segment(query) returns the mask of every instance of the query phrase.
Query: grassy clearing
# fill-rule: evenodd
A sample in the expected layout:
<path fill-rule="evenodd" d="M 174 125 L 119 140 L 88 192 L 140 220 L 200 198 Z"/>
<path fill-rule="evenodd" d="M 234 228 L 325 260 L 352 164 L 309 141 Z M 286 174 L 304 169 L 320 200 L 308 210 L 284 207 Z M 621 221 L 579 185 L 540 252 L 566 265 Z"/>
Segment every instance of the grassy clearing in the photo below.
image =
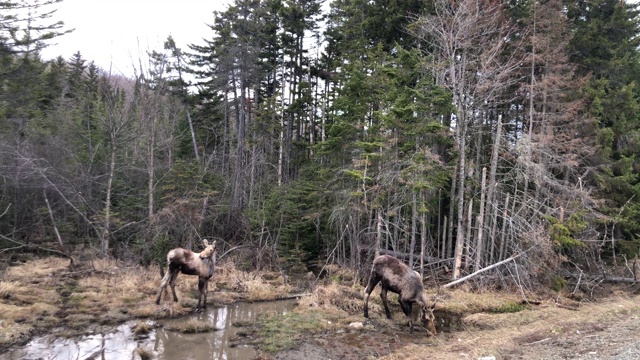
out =
<path fill-rule="evenodd" d="M 179 302 L 163 298 L 159 306 L 154 303 L 161 279 L 157 267 L 128 266 L 111 260 L 98 260 L 82 268 L 69 268 L 67 259 L 44 258 L 6 269 L 0 276 L 0 350 L 8 346 L 26 341 L 36 333 L 62 327 L 67 336 L 80 335 L 96 324 L 110 325 L 133 319 L 152 319 L 176 317 L 192 312 L 196 305 L 197 277 L 182 275 L 178 277 L 176 289 Z M 625 293 L 612 293 L 615 303 L 601 302 L 582 305 L 562 297 L 563 305 L 580 306 L 580 312 L 556 306 L 557 295 L 546 297 L 538 295 L 541 305 L 521 305 L 522 296 L 516 293 L 474 292 L 463 289 L 440 290 L 436 307 L 436 316 L 456 318 L 457 324 L 454 329 L 422 343 L 409 343 L 401 349 L 387 354 L 386 359 L 418 359 L 420 354 L 434 354 L 434 347 L 443 359 L 466 357 L 475 358 L 486 355 L 501 355 L 508 349 L 544 339 L 594 327 L 597 321 L 614 321 L 635 316 L 640 310 L 640 301 L 624 299 Z M 258 322 L 258 345 L 262 351 L 273 353 L 290 348 L 307 337 L 322 333 L 354 331 L 389 333 L 406 330 L 406 321 L 394 295 L 388 297 L 394 320 L 386 320 L 379 296 L 379 286 L 372 295 L 370 302 L 371 320 L 363 321 L 363 288 L 347 286 L 350 273 L 330 268 L 327 276 L 310 296 L 303 297 L 294 311 L 278 316 L 262 316 Z M 240 271 L 231 261 L 218 266 L 209 287 L 209 305 L 239 301 L 275 300 L 299 291 L 284 282 L 280 273 L 255 273 Z M 201 321 L 190 321 L 173 330 L 188 333 L 215 330 L 211 325 Z M 350 323 L 365 322 L 363 330 L 351 330 Z M 142 325 L 134 333 L 146 331 Z M 430 296 L 435 295 L 435 289 L 428 290 Z"/>
<path fill-rule="evenodd" d="M 8 268 L 0 276 L 0 350 L 14 344 L 22 343 L 38 332 L 45 332 L 57 327 L 64 327 L 65 336 L 80 335 L 92 326 L 117 324 L 133 318 L 149 318 L 154 319 L 176 317 L 192 312 L 196 306 L 197 278 L 193 276 L 179 275 L 175 289 L 180 302 L 174 303 L 170 297 L 162 299 L 160 306 L 154 303 L 160 283 L 160 274 L 157 266 L 148 267 L 131 266 L 112 260 L 99 259 L 83 265 L 70 268 L 68 259 L 49 257 L 30 261 Z M 233 263 L 224 263 L 219 265 L 209 285 L 208 303 L 229 303 L 237 301 L 258 301 L 279 299 L 293 291 L 293 287 L 285 285 L 280 275 L 272 275 L 268 281 L 257 274 L 238 271 Z M 186 328 L 181 331 L 212 331 L 201 324 L 188 324 L 191 328 Z"/>

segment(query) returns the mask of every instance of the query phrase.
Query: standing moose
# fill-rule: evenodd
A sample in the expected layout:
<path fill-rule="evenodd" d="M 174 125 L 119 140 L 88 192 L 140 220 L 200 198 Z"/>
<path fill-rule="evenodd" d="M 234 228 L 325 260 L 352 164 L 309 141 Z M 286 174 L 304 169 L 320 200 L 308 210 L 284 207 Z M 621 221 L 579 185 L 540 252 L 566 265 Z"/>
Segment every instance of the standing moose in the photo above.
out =
<path fill-rule="evenodd" d="M 399 303 L 404 313 L 409 319 L 410 334 L 413 332 L 413 328 L 412 303 L 418 303 L 421 307 L 421 314 L 420 318 L 429 335 L 436 335 L 436 331 L 434 323 L 435 319 L 433 312 L 435 305 L 435 301 L 430 307 L 424 293 L 424 289 L 421 276 L 416 272 L 409 268 L 405 263 L 394 257 L 387 255 L 381 255 L 374 259 L 370 277 L 365 293 L 364 300 L 364 317 L 368 319 L 368 303 L 370 294 L 380 281 L 382 289 L 380 294 L 387 318 L 392 319 L 391 315 L 387 302 L 387 290 L 399 295 Z"/>
<path fill-rule="evenodd" d="M 198 302 L 196 310 L 200 309 L 202 297 L 204 296 L 204 300 L 203 307 L 206 307 L 208 283 L 214 272 L 216 260 L 216 240 L 210 245 L 206 239 L 203 240 L 205 248 L 200 254 L 181 248 L 176 248 L 169 251 L 167 255 L 168 268 L 168 272 L 163 276 L 159 292 L 156 300 L 156 304 L 160 303 L 163 292 L 168 292 L 166 288 L 170 284 L 174 302 L 178 301 L 175 290 L 175 282 L 179 272 L 188 275 L 196 275 L 199 277 L 198 286 Z M 161 276 L 162 274 L 162 266 L 161 268 Z"/>

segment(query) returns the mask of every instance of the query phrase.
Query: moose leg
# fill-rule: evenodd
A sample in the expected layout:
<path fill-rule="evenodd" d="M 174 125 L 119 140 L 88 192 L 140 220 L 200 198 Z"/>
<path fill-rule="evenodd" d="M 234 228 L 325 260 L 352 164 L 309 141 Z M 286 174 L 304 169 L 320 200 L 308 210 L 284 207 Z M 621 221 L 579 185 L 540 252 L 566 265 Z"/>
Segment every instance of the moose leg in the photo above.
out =
<path fill-rule="evenodd" d="M 409 321 L 409 325 L 410 333 L 414 332 L 413 331 L 413 321 L 412 306 L 412 302 L 406 301 L 401 300 L 403 299 L 399 299 L 399 302 L 404 314 L 408 317 Z"/>
<path fill-rule="evenodd" d="M 373 290 L 380 280 L 382 278 L 376 276 L 372 274 L 370 278 L 369 282 L 365 291 L 364 300 L 364 317 L 367 318 L 369 317 L 368 310 L 368 305 L 370 294 Z"/>
<path fill-rule="evenodd" d="M 202 297 L 204 296 L 205 300 L 204 301 L 203 308 L 206 308 L 206 296 L 207 282 L 205 278 L 200 277 L 199 279 L 198 286 L 198 301 L 197 305 L 196 310 L 200 309 Z"/>
<path fill-rule="evenodd" d="M 157 296 L 156 303 L 157 304 L 159 305 L 163 292 L 166 292 L 167 290 L 166 288 L 170 280 L 171 274 L 171 272 L 168 272 L 162 279 L 160 288 L 159 292 Z"/>
<path fill-rule="evenodd" d="M 387 299 L 387 289 L 383 286 L 380 294 L 382 302 L 384 306 L 386 316 L 388 319 L 392 319 L 391 313 L 388 306 Z"/>
<path fill-rule="evenodd" d="M 207 302 L 208 284 L 208 280 L 209 279 L 205 280 L 204 289 L 204 300 L 203 307 L 206 308 L 207 306 Z"/>
<path fill-rule="evenodd" d="M 178 302 L 178 299 L 175 290 L 175 283 L 178 275 L 178 271 L 171 271 L 170 285 L 172 292 L 174 302 Z"/>

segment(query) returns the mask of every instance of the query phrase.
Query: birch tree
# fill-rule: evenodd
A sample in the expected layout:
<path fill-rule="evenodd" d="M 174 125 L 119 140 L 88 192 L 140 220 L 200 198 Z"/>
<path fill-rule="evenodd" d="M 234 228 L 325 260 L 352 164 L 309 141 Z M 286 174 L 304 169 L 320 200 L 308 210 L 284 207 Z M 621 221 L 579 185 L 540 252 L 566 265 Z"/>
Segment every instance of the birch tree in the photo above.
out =
<path fill-rule="evenodd" d="M 427 43 L 426 50 L 434 59 L 435 78 L 452 93 L 455 112 L 452 125 L 454 129 L 457 154 L 457 164 L 455 204 L 456 212 L 456 234 L 453 277 L 457 279 L 460 275 L 465 239 L 471 235 L 464 232 L 466 195 L 470 192 L 466 180 L 470 173 L 479 173 L 479 164 L 469 164 L 469 150 L 467 145 L 474 134 L 473 124 L 477 123 L 488 106 L 495 107 L 504 90 L 514 83 L 513 75 L 518 65 L 518 60 L 504 55 L 510 46 L 508 42 L 512 28 L 510 21 L 504 15 L 502 4 L 495 1 L 466 0 L 455 2 L 437 0 L 434 5 L 433 13 L 418 18 L 412 28 L 413 33 Z"/>

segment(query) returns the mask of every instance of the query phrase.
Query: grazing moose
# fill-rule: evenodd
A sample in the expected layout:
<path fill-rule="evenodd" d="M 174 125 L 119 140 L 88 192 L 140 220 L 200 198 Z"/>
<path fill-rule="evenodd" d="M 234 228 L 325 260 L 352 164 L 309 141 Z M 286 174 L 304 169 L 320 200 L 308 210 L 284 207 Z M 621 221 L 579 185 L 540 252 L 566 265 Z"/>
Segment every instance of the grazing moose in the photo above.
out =
<path fill-rule="evenodd" d="M 364 300 L 364 317 L 368 319 L 368 303 L 370 294 L 378 283 L 381 282 L 381 294 L 380 294 L 387 318 L 392 319 L 391 315 L 387 302 L 387 290 L 399 295 L 399 303 L 404 313 L 409 319 L 410 334 L 413 332 L 413 328 L 412 303 L 418 303 L 421 307 L 421 320 L 423 325 L 427 330 L 430 335 L 436 335 L 436 331 L 434 323 L 435 319 L 433 312 L 435 305 L 435 301 L 430 307 L 424 293 L 424 289 L 421 276 L 397 258 L 387 255 L 381 255 L 374 259 L 370 277 L 365 293 Z"/>
<path fill-rule="evenodd" d="M 216 240 L 210 245 L 205 238 L 203 241 L 205 248 L 200 254 L 181 248 L 176 248 L 169 251 L 167 255 L 168 268 L 168 272 L 163 276 L 160 289 L 156 300 L 156 304 L 160 303 L 162 294 L 166 291 L 168 295 L 167 285 L 170 285 L 174 302 L 178 301 L 175 290 L 175 282 L 179 272 L 188 275 L 196 275 L 199 277 L 198 286 L 198 302 L 196 310 L 200 309 L 201 300 L 204 294 L 204 300 L 203 307 L 206 307 L 207 301 L 208 280 L 213 276 L 216 260 Z M 162 274 L 162 266 L 161 268 L 161 276 Z"/>

